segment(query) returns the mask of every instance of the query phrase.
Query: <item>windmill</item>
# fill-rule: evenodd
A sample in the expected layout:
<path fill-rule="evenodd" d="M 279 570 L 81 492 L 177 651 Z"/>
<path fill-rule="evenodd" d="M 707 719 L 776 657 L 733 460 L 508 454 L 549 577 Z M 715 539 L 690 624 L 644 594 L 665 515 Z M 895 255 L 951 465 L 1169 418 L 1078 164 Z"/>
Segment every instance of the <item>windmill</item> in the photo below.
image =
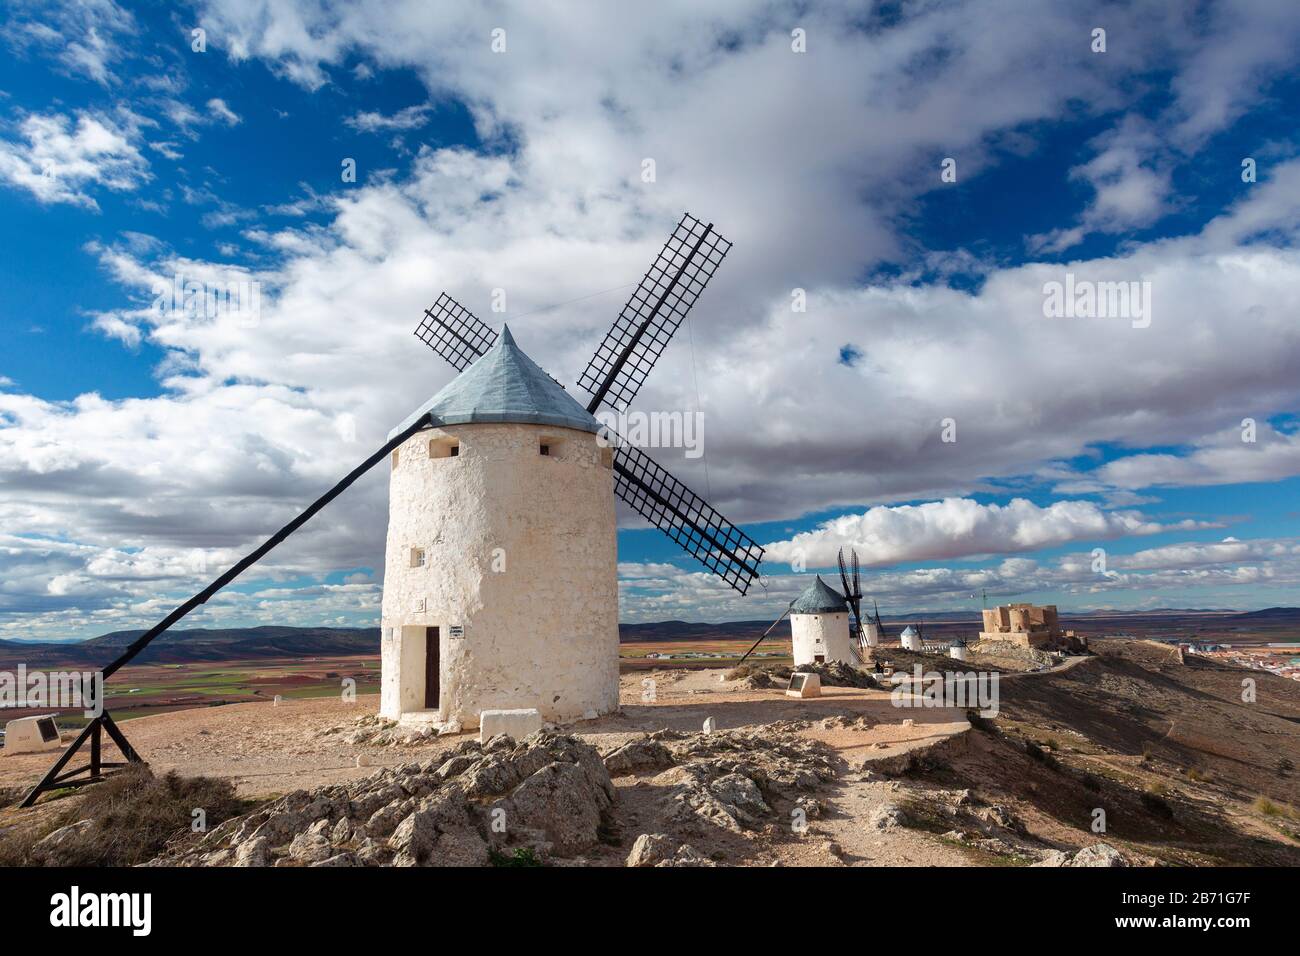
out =
<path fill-rule="evenodd" d="M 413 415 L 432 414 L 437 441 L 459 450 L 454 466 L 424 466 L 423 438 L 410 440 L 395 460 L 414 460 L 405 478 L 395 466 L 390 492 L 389 546 L 382 619 L 384 684 L 379 713 L 400 722 L 446 728 L 474 726 L 486 711 L 532 709 L 553 723 L 610 712 L 618 707 L 618 660 L 615 496 L 743 596 L 757 575 L 764 549 L 692 490 L 595 414 L 603 409 L 620 411 L 634 400 L 653 367 L 732 245 L 707 224 L 687 214 L 679 222 L 583 370 L 577 384 L 589 397 L 584 406 L 521 351 L 507 327 L 497 333 L 444 291 L 425 313 L 414 334 L 461 374 Z M 459 547 L 429 552 L 429 566 L 402 561 L 406 546 L 438 537 L 447 524 L 429 518 L 432 510 L 464 508 L 471 528 L 452 523 Z M 463 556 L 499 548 L 512 555 L 513 577 L 472 573 L 457 591 L 437 585 L 465 571 Z M 495 461 L 513 461 L 508 481 Z"/>
<path fill-rule="evenodd" d="M 584 411 L 588 417 L 604 406 L 631 401 L 732 245 L 712 228 L 686 213 L 679 222 L 586 367 L 578 383 L 592 396 Z M 615 434 L 610 463 L 616 495 L 731 587 L 744 594 L 757 576 L 764 549 L 654 460 Z M 378 449 L 273 535 L 144 633 L 99 672 L 105 680 L 144 651 L 148 645 L 255 564 L 380 462 L 392 460 L 421 433 L 435 433 L 447 422 L 426 406 L 402 422 Z M 491 351 L 510 360 L 513 368 L 527 370 L 530 389 L 552 385 L 563 396 L 563 389 L 514 348 L 507 329 L 499 336 L 444 292 L 426 312 L 416 334 L 461 373 Z M 128 763 L 144 762 L 105 708 L 91 719 L 19 805 L 31 806 L 44 791 L 99 781 L 124 763 L 103 759 L 102 744 L 106 734 Z M 617 677 L 616 587 L 614 590 L 614 660 L 599 665 Z M 69 762 L 84 748 L 89 748 L 89 762 L 68 771 Z M 453 460 L 460 461 L 457 447 L 442 447 Z M 425 552 L 419 549 L 419 566 L 424 567 Z M 543 442 L 539 452 L 546 457 L 550 448 Z M 416 566 L 416 548 L 409 563 Z M 456 625 L 447 628 L 456 639 Z M 432 458 L 434 442 L 427 447 Z"/>

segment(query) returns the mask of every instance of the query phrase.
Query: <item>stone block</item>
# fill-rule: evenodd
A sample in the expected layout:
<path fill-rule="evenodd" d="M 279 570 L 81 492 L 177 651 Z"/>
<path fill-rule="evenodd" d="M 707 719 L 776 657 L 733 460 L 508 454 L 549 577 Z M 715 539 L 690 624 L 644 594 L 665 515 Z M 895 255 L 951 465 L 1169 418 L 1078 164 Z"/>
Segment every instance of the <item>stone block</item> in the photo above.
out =
<path fill-rule="evenodd" d="M 5 726 L 5 745 L 3 751 L 5 755 L 55 750 L 62 749 L 61 736 L 53 716 L 31 716 L 8 721 Z"/>
<path fill-rule="evenodd" d="M 814 673 L 796 673 L 792 674 L 786 692 L 786 696 L 800 698 L 813 698 L 820 697 L 821 686 L 820 676 Z"/>
<path fill-rule="evenodd" d="M 480 715 L 480 742 L 485 743 L 495 735 L 505 734 L 518 742 L 542 729 L 543 720 L 538 709 L 483 710 Z"/>

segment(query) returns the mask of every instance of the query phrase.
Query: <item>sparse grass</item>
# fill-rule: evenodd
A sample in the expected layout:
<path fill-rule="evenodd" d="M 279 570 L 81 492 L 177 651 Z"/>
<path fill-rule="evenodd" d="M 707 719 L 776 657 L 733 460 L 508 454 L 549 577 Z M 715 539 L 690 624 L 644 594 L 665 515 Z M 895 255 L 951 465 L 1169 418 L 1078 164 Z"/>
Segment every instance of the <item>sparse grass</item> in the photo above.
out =
<path fill-rule="evenodd" d="M 61 852 L 57 866 L 133 866 L 153 858 L 170 839 L 190 831 L 196 809 L 204 812 L 208 829 L 246 810 L 250 803 L 237 797 L 231 782 L 203 777 L 181 777 L 172 771 L 158 778 L 144 764 L 135 765 L 84 791 L 84 798 L 64 812 L 53 815 L 41 828 L 17 827 L 0 835 L 0 865 L 40 865 L 33 853 L 34 844 L 57 828 L 88 819 L 94 824 L 76 844 Z"/>
<path fill-rule="evenodd" d="M 1300 811 L 1285 804 L 1279 803 L 1261 795 L 1251 804 L 1255 810 L 1265 816 L 1272 818 L 1283 819 L 1300 822 Z"/>
<path fill-rule="evenodd" d="M 1213 778 L 1212 774 L 1207 770 L 1195 767 L 1187 768 L 1185 775 L 1188 779 L 1196 782 L 1207 783 L 1212 782 Z"/>
<path fill-rule="evenodd" d="M 530 867 L 539 867 L 543 865 L 532 847 L 517 847 L 510 855 L 494 849 L 489 852 L 490 864 L 495 867 L 515 868 Z"/>

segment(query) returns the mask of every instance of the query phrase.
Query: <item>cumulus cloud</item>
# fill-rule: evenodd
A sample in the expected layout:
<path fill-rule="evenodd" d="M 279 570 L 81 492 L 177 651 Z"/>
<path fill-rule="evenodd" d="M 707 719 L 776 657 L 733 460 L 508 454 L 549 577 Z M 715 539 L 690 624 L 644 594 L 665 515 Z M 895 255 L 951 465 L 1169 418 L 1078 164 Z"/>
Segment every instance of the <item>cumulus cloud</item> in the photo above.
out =
<path fill-rule="evenodd" d="M 1080 540 L 1094 541 L 1133 535 L 1148 535 L 1171 530 L 1188 530 L 1202 525 L 1190 520 L 1165 525 L 1148 519 L 1137 512 L 1106 512 L 1090 501 L 1057 501 L 1044 508 L 1020 497 L 1005 505 L 983 504 L 970 499 L 950 498 L 935 502 L 892 507 L 878 506 L 863 513 L 840 516 L 822 523 L 814 530 L 766 545 L 768 560 L 817 567 L 832 566 L 840 549 L 854 548 L 865 565 L 889 565 L 915 561 L 1032 551 Z"/>
<path fill-rule="evenodd" d="M 1093 194 L 1077 225 L 1030 239 L 1031 247 L 1051 252 L 1059 252 L 1077 244 L 1091 232 L 1116 233 L 1151 225 L 1170 210 L 1171 172 L 1161 137 L 1148 121 L 1131 116 L 1090 144 L 1098 151 L 1092 159 L 1070 170 L 1070 180 L 1087 183 Z"/>
<path fill-rule="evenodd" d="M 861 578 L 868 605 L 874 600 L 885 617 L 966 610 L 974 620 L 984 601 L 1062 602 L 1067 611 L 1152 608 L 1173 600 L 1184 606 L 1250 609 L 1254 600 L 1242 601 L 1238 592 L 1244 587 L 1267 589 L 1282 604 L 1300 583 L 1300 549 L 1294 539 L 1225 540 L 1221 542 L 1188 542 L 1144 550 L 1130 555 L 1109 554 L 1101 565 L 1095 551 L 1068 554 L 1051 562 L 1019 556 L 992 560 L 983 566 L 927 566 L 904 570 L 867 570 Z M 665 565 L 621 564 L 620 569 L 621 617 L 632 622 L 685 618 L 712 621 L 773 620 L 813 581 L 813 573 L 778 573 L 772 567 L 747 598 L 741 598 L 709 575 Z M 838 589 L 838 574 L 823 577 Z"/>
<path fill-rule="evenodd" d="M 98 205 L 91 193 L 96 186 L 119 192 L 133 191 L 152 178 L 148 164 L 137 147 L 138 131 L 109 117 L 82 111 L 74 118 L 60 113 L 27 115 L 18 126 L 18 139 L 0 139 L 0 178 L 28 191 L 42 203 L 68 203 L 98 210 Z"/>
<path fill-rule="evenodd" d="M 167 548 L 247 549 L 376 446 L 390 427 L 450 378 L 450 371 L 409 334 L 424 307 L 444 288 L 488 321 L 490 289 L 506 288 L 516 339 L 556 377 L 571 384 L 683 208 L 708 216 L 736 245 L 698 309 L 649 379 L 637 408 L 704 411 L 706 459 L 693 462 L 666 451 L 656 456 L 738 522 L 791 518 L 816 511 L 931 499 L 918 541 L 940 550 L 946 503 L 978 491 L 1005 495 L 1027 476 L 1055 468 L 1061 482 L 1090 479 L 1074 462 L 1104 441 L 1127 451 L 1194 443 L 1249 414 L 1263 418 L 1300 401 L 1300 345 L 1293 333 L 1300 265 L 1293 240 L 1300 203 L 1300 164 L 1275 164 L 1247 196 L 1199 233 L 1067 265 L 1084 280 L 1152 281 L 1153 324 L 1044 319 L 1042 288 L 1065 270 L 1042 263 L 998 267 L 960 249 L 942 259 L 976 269 L 984 280 L 974 293 L 909 280 L 861 284 L 881 261 L 937 264 L 907 238 L 904 216 L 937 182 L 937 159 L 957 155 L 965 184 L 1041 123 L 1125 111 L 1151 61 L 1168 63 L 1179 107 L 1158 123 L 1184 123 L 1189 140 L 1236 116 L 1245 98 L 1203 114 L 1193 93 L 1211 41 L 1153 2 L 1112 10 L 1112 51 L 1101 59 L 1088 52 L 1089 19 L 1065 6 L 1006 2 L 917 5 L 896 18 L 862 17 L 856 4 L 797 9 L 810 52 L 790 52 L 790 14 L 738 4 L 512 10 L 507 54 L 490 53 L 495 8 L 457 6 L 434 19 L 419 3 L 293 4 L 210 0 L 201 18 L 234 60 L 257 59 L 294 82 L 317 89 L 357 61 L 416 71 L 432 97 L 465 102 L 488 150 L 423 149 L 398 171 L 266 211 L 327 211 L 325 223 L 277 231 L 196 184 L 185 199 L 213 208 L 211 225 L 242 223 L 267 258 L 256 274 L 156 247 L 107 240 L 90 247 L 130 301 L 93 317 L 99 332 L 163 350 L 161 396 L 112 402 L 91 394 L 63 404 L 4 392 L 0 433 L 1 527 L 49 538 L 77 527 L 78 545 L 100 551 Z M 1076 500 L 1038 506 L 977 506 L 957 548 L 996 553 L 1140 532 L 1160 522 Z M 387 503 L 382 476 L 372 475 L 258 571 L 312 577 L 380 562 Z M 627 606 L 660 616 L 745 615 L 762 601 L 735 597 L 710 576 L 656 565 L 624 570 Z M 208 282 L 255 276 L 263 285 L 261 320 L 253 328 L 151 308 L 152 288 L 179 274 Z M 1144 166 L 1119 138 L 1098 140 L 1079 180 L 1096 186 L 1096 226 L 1153 216 L 1128 185 Z M 64 580 L 67 613 L 149 616 L 156 591 L 131 585 L 126 575 L 98 603 Z M 1234 32 L 1227 65 L 1254 92 L 1280 68 L 1275 48 Z M 975 584 L 968 572 L 938 569 L 899 582 L 934 596 Z M 875 531 L 881 560 L 908 552 L 898 508 Z M 213 120 L 170 92 L 170 120 L 184 131 Z M 1058 582 L 1061 570 L 1003 562 L 989 573 Z M 380 128 L 404 115 L 359 112 L 355 129 Z M 1105 473 L 1092 477 L 1097 494 L 1129 489 Z M 657 160 L 656 183 L 639 181 L 644 158 Z M 808 311 L 791 312 L 793 289 L 808 291 Z M 51 600 L 43 580 L 21 590 Z M 956 442 L 941 439 L 945 419 L 955 422 Z"/>

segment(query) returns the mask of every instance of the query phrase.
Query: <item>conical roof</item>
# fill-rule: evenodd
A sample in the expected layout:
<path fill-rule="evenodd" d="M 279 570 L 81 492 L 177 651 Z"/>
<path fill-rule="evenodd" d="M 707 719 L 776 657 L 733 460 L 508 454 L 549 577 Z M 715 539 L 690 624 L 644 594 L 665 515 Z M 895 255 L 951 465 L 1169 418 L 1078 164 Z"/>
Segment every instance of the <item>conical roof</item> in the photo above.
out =
<path fill-rule="evenodd" d="M 425 413 L 431 413 L 435 426 L 478 422 L 497 422 L 551 425 L 595 433 L 602 427 L 598 421 L 517 346 L 507 326 L 490 349 L 389 433 L 391 439 Z"/>
<path fill-rule="evenodd" d="M 795 600 L 790 609 L 790 613 L 795 614 L 843 613 L 847 610 L 847 603 L 841 595 L 827 585 L 817 576 L 814 582 Z"/>

